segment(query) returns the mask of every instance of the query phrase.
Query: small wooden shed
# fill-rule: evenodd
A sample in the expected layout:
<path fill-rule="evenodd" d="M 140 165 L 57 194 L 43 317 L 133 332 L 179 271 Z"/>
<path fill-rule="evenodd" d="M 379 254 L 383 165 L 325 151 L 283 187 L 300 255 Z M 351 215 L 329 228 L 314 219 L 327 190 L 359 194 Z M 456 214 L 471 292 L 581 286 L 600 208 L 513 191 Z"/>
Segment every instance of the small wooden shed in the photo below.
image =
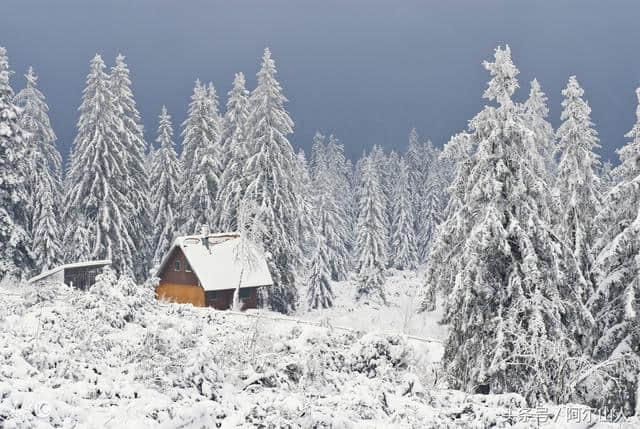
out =
<path fill-rule="evenodd" d="M 242 240 L 237 232 L 212 234 L 205 230 L 199 235 L 177 237 L 160 264 L 156 274 L 161 279 L 155 291 L 158 299 L 164 299 L 179 303 L 189 303 L 195 306 L 209 306 L 218 309 L 229 309 L 232 305 L 235 291 L 240 285 L 239 296 L 242 310 L 257 308 L 257 288 L 271 286 L 273 282 L 264 255 L 252 245 Z M 239 256 L 242 246 L 253 254 L 251 264 L 245 263 Z"/>
<path fill-rule="evenodd" d="M 29 284 L 48 283 L 63 283 L 81 290 L 85 290 L 91 286 L 95 281 L 96 277 L 104 267 L 111 265 L 111 260 L 97 260 L 95 261 L 85 261 L 62 265 L 50 270 L 44 272 L 28 280 Z"/>

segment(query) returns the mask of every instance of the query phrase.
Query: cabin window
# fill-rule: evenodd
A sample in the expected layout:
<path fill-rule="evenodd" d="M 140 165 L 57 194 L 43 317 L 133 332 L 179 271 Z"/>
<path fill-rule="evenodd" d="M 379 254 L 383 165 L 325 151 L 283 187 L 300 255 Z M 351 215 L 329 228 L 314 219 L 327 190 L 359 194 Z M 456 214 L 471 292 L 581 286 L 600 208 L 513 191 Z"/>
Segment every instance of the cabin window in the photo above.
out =
<path fill-rule="evenodd" d="M 174 270 L 177 271 L 181 271 L 181 261 L 179 260 L 175 260 L 174 263 Z"/>
<path fill-rule="evenodd" d="M 192 271 L 189 263 L 185 259 L 184 267 L 184 271 L 186 272 L 190 272 Z"/>
<path fill-rule="evenodd" d="M 239 292 L 239 298 L 242 299 L 246 299 L 250 298 L 250 289 L 246 288 L 241 288 Z"/>

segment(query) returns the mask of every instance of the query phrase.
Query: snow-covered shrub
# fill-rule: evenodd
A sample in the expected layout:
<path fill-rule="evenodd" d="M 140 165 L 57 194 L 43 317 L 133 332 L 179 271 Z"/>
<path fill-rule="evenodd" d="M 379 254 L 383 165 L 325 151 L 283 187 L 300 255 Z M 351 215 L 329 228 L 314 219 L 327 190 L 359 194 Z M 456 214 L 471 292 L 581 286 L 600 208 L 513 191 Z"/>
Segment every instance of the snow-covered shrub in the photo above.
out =
<path fill-rule="evenodd" d="M 34 285 L 28 285 L 24 297 L 24 304 L 28 307 L 30 307 L 43 302 L 51 302 L 56 299 L 63 299 L 68 298 L 76 292 L 74 289 L 62 283 L 52 282 L 42 282 Z"/>
<path fill-rule="evenodd" d="M 151 284 L 137 285 L 129 276 L 123 276 L 118 279 L 112 269 L 105 269 L 102 273 L 96 276 L 95 284 L 91 286 L 86 294 L 82 294 L 78 297 L 79 305 L 86 309 L 92 309 L 97 318 L 106 322 L 113 328 L 123 328 L 126 322 L 139 321 L 146 308 L 156 304 Z"/>
<path fill-rule="evenodd" d="M 189 358 L 189 359 L 182 368 L 182 377 L 186 385 L 195 388 L 199 394 L 208 399 L 218 400 L 218 392 L 221 388 L 224 377 L 223 373 L 212 359 L 210 354 L 200 350 L 195 356 Z"/>
<path fill-rule="evenodd" d="M 368 334 L 361 338 L 357 343 L 352 346 L 348 358 L 349 368 L 353 371 L 359 372 L 371 377 L 383 376 L 391 369 L 395 370 L 407 368 L 410 356 L 410 348 L 405 340 L 400 335 L 383 335 Z"/>

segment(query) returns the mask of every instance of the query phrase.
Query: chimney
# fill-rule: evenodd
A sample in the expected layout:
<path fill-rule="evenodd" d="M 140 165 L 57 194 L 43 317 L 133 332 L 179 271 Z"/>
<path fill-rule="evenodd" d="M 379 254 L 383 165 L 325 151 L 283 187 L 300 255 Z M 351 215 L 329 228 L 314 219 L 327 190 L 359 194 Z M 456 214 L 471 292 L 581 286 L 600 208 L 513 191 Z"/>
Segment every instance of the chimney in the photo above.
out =
<path fill-rule="evenodd" d="M 206 249 L 209 249 L 209 228 L 207 224 L 201 226 L 202 243 Z"/>

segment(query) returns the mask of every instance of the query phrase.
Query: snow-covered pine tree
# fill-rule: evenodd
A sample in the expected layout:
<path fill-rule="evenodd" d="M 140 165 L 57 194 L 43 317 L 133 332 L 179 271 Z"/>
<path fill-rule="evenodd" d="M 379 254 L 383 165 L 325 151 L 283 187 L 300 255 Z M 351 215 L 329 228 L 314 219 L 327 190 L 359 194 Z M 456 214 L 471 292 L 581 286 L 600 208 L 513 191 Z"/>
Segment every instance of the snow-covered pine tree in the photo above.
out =
<path fill-rule="evenodd" d="M 441 156 L 444 163 L 450 163 L 454 168 L 454 178 L 448 190 L 449 197 L 447 205 L 443 212 L 442 219 L 448 220 L 440 226 L 438 237 L 434 237 L 433 248 L 429 253 L 429 261 L 426 274 L 426 287 L 422 290 L 420 309 L 431 311 L 435 310 L 436 304 L 435 285 L 453 284 L 457 273 L 449 265 L 450 249 L 455 249 L 463 243 L 471 232 L 473 220 L 472 214 L 468 211 L 469 207 L 465 204 L 465 195 L 475 152 L 477 146 L 471 134 L 464 132 L 454 135 L 444 147 Z"/>
<path fill-rule="evenodd" d="M 314 182 L 322 177 L 323 170 L 327 168 L 327 152 L 326 137 L 317 130 L 314 136 L 312 146 L 312 153 L 310 167 L 312 178 Z"/>
<path fill-rule="evenodd" d="M 429 287 L 434 287 L 446 296 L 443 321 L 451 326 L 443 354 L 453 387 L 471 390 L 478 384 L 488 385 L 491 391 L 513 391 L 522 393 L 532 402 L 555 400 L 561 395 L 559 379 L 567 375 L 558 369 L 573 362 L 567 357 L 580 352 L 577 341 L 588 332 L 591 320 L 579 294 L 567 280 L 566 272 L 577 267 L 567 267 L 561 243 L 550 230 L 548 211 L 539 206 L 545 202 L 543 180 L 530 165 L 532 138 L 523 109 L 510 99 L 517 86 L 517 68 L 512 64 L 510 49 L 506 47 L 495 51 L 495 61 L 483 63 L 492 76 L 483 98 L 497 101 L 497 106 L 486 106 L 470 123 L 470 133 L 461 136 L 462 146 L 477 148 L 467 163 L 458 168 L 459 175 L 453 185 L 456 196 L 451 199 L 448 215 L 435 242 L 426 278 Z M 464 143 L 469 137 L 473 143 Z"/>
<path fill-rule="evenodd" d="M 225 167 L 222 173 L 220 185 L 220 195 L 218 199 L 217 212 L 218 226 L 219 230 L 228 230 L 232 231 L 237 229 L 238 208 L 243 197 L 247 184 L 246 178 L 242 173 L 247 157 L 247 135 L 246 124 L 249 114 L 249 94 L 245 87 L 245 78 L 243 73 L 237 73 L 234 78 L 232 89 L 228 92 L 228 99 L 222 127 L 222 146 L 223 160 Z"/>
<path fill-rule="evenodd" d="M 62 253 L 61 242 L 62 235 L 59 224 L 60 216 L 60 204 L 62 200 L 61 179 L 61 157 L 55 145 L 56 137 L 49 120 L 48 109 L 44 96 L 37 86 L 37 77 L 30 66 L 26 75 L 26 87 L 15 96 L 15 103 L 23 109 L 19 122 L 21 128 L 28 133 L 24 137 L 27 150 L 27 163 L 31 166 L 30 175 L 26 182 L 31 210 L 31 218 L 29 224 L 29 229 L 32 240 L 31 247 L 35 261 L 35 267 L 37 271 L 44 271 L 51 268 L 62 260 Z"/>
<path fill-rule="evenodd" d="M 534 165 L 539 165 L 543 170 L 541 174 L 544 176 L 549 186 L 553 186 L 556 170 L 555 154 L 556 154 L 554 129 L 546 119 L 549 111 L 546 104 L 547 98 L 536 78 L 530 83 L 530 91 L 529 96 L 523 106 L 526 117 L 527 115 L 529 126 L 534 134 L 536 151 L 530 152 L 537 156 L 534 160 Z"/>
<path fill-rule="evenodd" d="M 19 122 L 21 111 L 13 102 L 14 93 L 10 85 L 10 71 L 6 49 L 0 46 L 0 256 L 0 280 L 8 275 L 19 276 L 33 267 L 33 258 L 30 249 L 30 238 L 27 230 L 31 219 L 29 199 L 26 182 L 26 174 L 30 173 L 23 163 L 26 154 L 25 141 L 25 134 L 21 128 Z"/>
<path fill-rule="evenodd" d="M 150 204 L 148 200 L 149 186 L 147 171 L 145 167 L 147 148 L 144 138 L 140 115 L 137 109 L 131 85 L 130 72 L 123 55 L 119 54 L 111 71 L 109 82 L 113 99 L 113 104 L 119 124 L 117 132 L 120 143 L 123 147 L 126 166 L 126 175 L 124 179 L 127 183 L 123 190 L 126 194 L 125 198 L 133 204 L 133 211 L 129 213 L 131 225 L 131 236 L 137 246 L 133 261 L 133 272 L 139 281 L 145 277 L 152 258 L 152 245 L 149 240 L 151 232 L 150 225 Z"/>
<path fill-rule="evenodd" d="M 387 204 L 386 206 L 387 224 L 390 232 L 393 221 L 393 201 L 394 197 L 393 192 L 398 176 L 400 157 L 396 151 L 392 150 L 386 155 L 379 171 L 381 175 L 381 183 L 385 192 Z M 391 247 L 388 251 L 392 252 Z"/>
<path fill-rule="evenodd" d="M 222 119 L 219 112 L 219 103 L 217 93 L 214 86 L 212 82 L 208 82 L 206 94 L 207 96 L 207 101 L 210 111 L 209 113 L 212 120 L 212 125 L 215 129 L 218 134 L 218 138 L 221 138 L 222 128 Z M 221 141 L 217 142 L 220 146 Z"/>
<path fill-rule="evenodd" d="M 296 275 L 303 263 L 302 247 L 304 242 L 303 231 L 299 230 L 298 192 L 300 179 L 295 173 L 299 172 L 297 156 L 287 138 L 293 131 L 293 122 L 284 108 L 287 99 L 282 93 L 282 88 L 275 78 L 276 68 L 268 47 L 264 52 L 260 70 L 257 74 L 258 84 L 250 98 L 250 113 L 247 123 L 249 147 L 247 160 L 243 173 L 247 180 L 245 198 L 262 208 L 259 214 L 267 232 L 264 238 L 264 246 L 268 254 L 268 264 L 275 284 L 267 290 L 266 303 L 271 309 L 285 313 L 295 309 L 298 294 L 296 289 L 297 281 Z"/>
<path fill-rule="evenodd" d="M 298 199 L 297 208 L 299 212 L 298 219 L 298 230 L 301 236 L 301 244 L 304 255 L 308 254 L 313 250 L 315 238 L 317 234 L 313 219 L 313 193 L 312 180 L 310 171 L 304 150 L 300 148 L 296 154 L 297 162 L 297 170 L 294 174 L 298 179 L 298 187 L 296 194 Z M 307 266 L 306 262 L 304 265 Z"/>
<path fill-rule="evenodd" d="M 218 124 L 214 118 L 217 114 L 217 105 L 210 89 L 205 88 L 200 81 L 196 81 L 188 112 L 188 116 L 183 125 L 183 146 L 181 159 L 183 179 L 180 185 L 181 202 L 180 200 L 182 233 L 190 234 L 199 231 L 203 225 L 215 225 L 215 204 L 219 187 L 220 175 L 222 169 L 221 162 L 220 139 Z"/>
<path fill-rule="evenodd" d="M 628 350 L 640 352 L 640 327 L 638 321 L 640 293 L 640 162 L 640 87 L 636 92 L 639 103 L 636 113 L 638 121 L 626 135 L 631 141 L 617 151 L 620 158 L 620 164 L 615 171 L 620 181 L 606 196 L 602 209 L 595 222 L 602 229 L 595 248 L 598 253 L 593 270 L 596 281 L 597 289 L 588 302 L 597 322 L 596 331 L 596 342 L 593 351 L 593 356 L 601 360 L 612 357 L 618 349 L 618 354 Z"/>
<path fill-rule="evenodd" d="M 65 202 L 63 213 L 65 225 L 65 259 L 70 262 L 94 259 L 111 259 L 113 267 L 120 273 L 129 275 L 139 272 L 141 268 L 135 264 L 139 259 L 139 244 L 136 240 L 137 230 L 136 218 L 138 205 L 129 200 L 131 194 L 129 177 L 130 153 L 121 138 L 122 124 L 120 113 L 115 108 L 109 78 L 105 71 L 105 65 L 101 57 L 97 54 L 91 61 L 77 126 L 78 132 L 74 141 L 67 178 Z"/>
<path fill-rule="evenodd" d="M 359 211 L 356 232 L 357 293 L 356 299 L 369 299 L 385 301 L 384 283 L 385 279 L 385 271 L 388 261 L 388 231 L 386 223 L 385 200 L 384 192 L 380 183 L 380 177 L 377 167 L 376 159 L 368 156 L 361 161 L 360 181 L 358 192 Z"/>
<path fill-rule="evenodd" d="M 326 247 L 323 251 L 327 259 L 332 280 L 340 280 L 344 279 L 349 268 L 349 254 L 347 246 L 349 242 L 350 228 L 348 207 L 349 187 L 343 150 L 342 146 L 331 136 L 327 144 L 323 135 L 316 133 L 312 149 L 313 205 L 316 219 L 317 233 L 323 236 Z"/>
<path fill-rule="evenodd" d="M 339 221 L 342 225 L 341 230 L 345 234 L 341 237 L 340 242 L 345 248 L 345 258 L 347 269 L 351 267 L 351 253 L 349 250 L 353 248 L 354 242 L 353 234 L 351 232 L 357 215 L 355 213 L 355 195 L 352 183 L 353 167 L 352 169 L 351 161 L 346 158 L 344 151 L 344 145 L 340 143 L 339 139 L 333 135 L 330 134 L 327 145 L 327 158 L 329 167 L 334 173 L 334 187 L 333 185 L 334 198 L 338 201 L 340 213 L 339 214 Z M 337 273 L 337 277 L 333 280 L 338 280 L 346 278 Z"/>
<path fill-rule="evenodd" d="M 573 282 L 576 288 L 586 283 L 588 288 L 580 291 L 583 302 L 592 295 L 594 288 L 591 272 L 594 256 L 592 247 L 597 237 L 594 220 L 600 209 L 601 196 L 599 179 L 595 172 L 599 167 L 598 156 L 592 151 L 599 147 L 597 136 L 590 118 L 591 109 L 582 98 L 584 93 L 575 76 L 570 76 L 567 86 L 562 92 L 565 98 L 562 103 L 563 111 L 561 115 L 563 122 L 557 130 L 559 161 L 556 184 L 559 201 L 559 222 L 557 235 L 569 248 L 573 256 L 578 262 L 583 279 Z"/>
<path fill-rule="evenodd" d="M 308 284 L 307 297 L 309 307 L 314 309 L 321 308 L 328 308 L 332 306 L 334 298 L 331 283 L 331 279 L 329 255 L 327 253 L 328 246 L 326 240 L 322 234 L 318 234 L 315 247 L 311 261 Z"/>
<path fill-rule="evenodd" d="M 450 163 L 444 159 L 440 159 L 440 151 L 432 145 L 431 141 L 427 141 L 424 145 L 426 162 L 428 166 L 428 172 L 426 176 L 426 180 L 420 193 L 423 199 L 419 205 L 419 220 L 413 222 L 418 225 L 417 241 L 418 245 L 418 256 L 420 261 L 427 261 L 431 247 L 436 236 L 437 227 L 442 221 L 447 202 L 447 189 L 450 180 L 449 175 Z"/>
<path fill-rule="evenodd" d="M 151 201 L 155 202 L 152 208 L 152 243 L 154 251 L 153 260 L 153 265 L 158 264 L 168 250 L 179 228 L 177 211 L 178 205 L 178 185 L 182 175 L 173 140 L 173 132 L 171 118 L 164 105 L 159 118 L 158 136 L 156 140 L 158 147 L 154 157 L 150 172 L 151 194 Z"/>
<path fill-rule="evenodd" d="M 437 214 L 426 206 L 433 199 L 438 198 L 439 193 L 429 193 L 430 188 L 429 183 L 436 187 L 435 181 L 429 181 L 433 158 L 433 148 L 430 142 L 421 142 L 418 134 L 415 128 L 409 133 L 409 142 L 405 158 L 408 166 L 409 174 L 409 182 L 412 206 L 417 249 L 420 261 L 424 261 L 425 257 L 428 252 L 429 242 L 431 233 L 427 228 L 431 221 L 424 218 L 427 213 Z M 431 178 L 435 178 L 438 176 L 432 173 Z"/>
<path fill-rule="evenodd" d="M 390 259 L 390 265 L 397 269 L 402 270 L 414 269 L 417 264 L 417 253 L 412 208 L 409 181 L 409 174 L 408 167 L 404 159 L 398 159 L 398 166 L 397 175 L 392 192 L 393 196 L 392 203 Z"/>

